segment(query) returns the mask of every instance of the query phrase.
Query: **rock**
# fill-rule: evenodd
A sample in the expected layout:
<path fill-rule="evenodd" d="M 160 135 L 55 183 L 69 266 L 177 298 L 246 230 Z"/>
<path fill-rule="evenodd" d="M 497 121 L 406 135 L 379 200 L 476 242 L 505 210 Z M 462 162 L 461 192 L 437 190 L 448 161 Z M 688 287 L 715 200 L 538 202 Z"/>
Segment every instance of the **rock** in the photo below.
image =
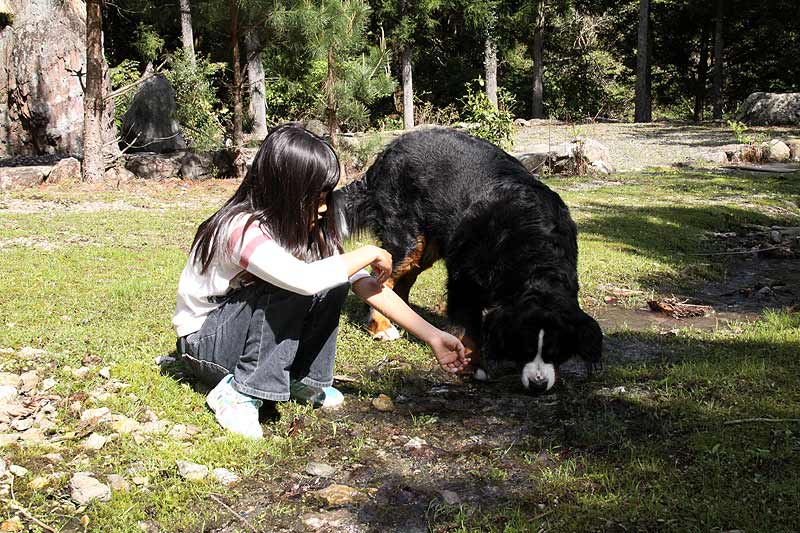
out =
<path fill-rule="evenodd" d="M 0 167 L 0 190 L 5 190 L 15 188 L 21 188 L 32 187 L 41 184 L 50 171 L 51 167 L 47 166 L 32 166 L 30 167 Z"/>
<path fill-rule="evenodd" d="M 53 464 L 57 464 L 63 462 L 64 460 L 63 456 L 59 453 L 51 453 L 43 456 L 49 463 Z"/>
<path fill-rule="evenodd" d="M 336 472 L 335 468 L 327 464 L 314 462 L 309 462 L 305 470 L 309 475 L 326 478 L 330 477 Z"/>
<path fill-rule="evenodd" d="M 37 386 L 39 382 L 39 377 L 35 371 L 29 371 L 24 373 L 20 377 L 20 391 L 25 392 L 29 392 Z"/>
<path fill-rule="evenodd" d="M 7 386 L 16 388 L 20 386 L 21 377 L 17 374 L 10 373 L 6 372 L 0 372 L 0 386 Z"/>
<path fill-rule="evenodd" d="M 72 371 L 72 375 L 76 378 L 81 379 L 85 378 L 91 373 L 91 369 L 89 367 L 83 366 L 79 368 Z"/>
<path fill-rule="evenodd" d="M 37 476 L 28 483 L 28 487 L 32 490 L 40 490 L 49 485 L 50 481 L 49 477 L 43 476 Z"/>
<path fill-rule="evenodd" d="M 128 434 L 132 433 L 140 428 L 139 422 L 133 419 L 120 415 L 119 416 L 112 418 L 111 426 L 114 431 L 121 434 Z"/>
<path fill-rule="evenodd" d="M 135 179 L 136 175 L 126 168 L 119 166 L 114 166 L 105 171 L 104 176 L 104 180 L 109 183 L 126 183 Z"/>
<path fill-rule="evenodd" d="M 33 426 L 34 420 L 31 416 L 27 418 L 14 419 L 11 423 L 11 427 L 17 431 L 23 432 L 29 429 Z"/>
<path fill-rule="evenodd" d="M 0 82 L 0 154 L 80 154 L 82 150 L 83 124 L 83 86 L 86 71 L 86 6 L 79 2 L 53 2 L 49 0 L 31 0 L 23 2 L 14 2 L 16 8 L 13 25 L 0 32 L 0 53 L 2 57 L 3 73 Z M 107 101 L 102 131 L 105 142 L 114 141 L 114 101 Z M 108 92 L 109 79 L 106 75 L 103 82 Z M 103 71 L 107 73 L 108 67 L 103 59 Z M 76 76 L 76 72 L 83 72 L 84 76 Z"/>
<path fill-rule="evenodd" d="M 8 467 L 8 471 L 10 471 L 14 476 L 19 477 L 23 477 L 28 476 L 29 470 L 21 466 L 12 464 Z"/>
<path fill-rule="evenodd" d="M 159 366 L 165 366 L 175 362 L 176 358 L 170 356 L 166 356 L 162 355 L 163 356 L 158 356 L 154 359 L 154 363 Z"/>
<path fill-rule="evenodd" d="M 329 132 L 328 128 L 320 121 L 316 119 L 312 119 L 307 121 L 303 124 L 306 130 L 320 137 L 325 137 Z"/>
<path fill-rule="evenodd" d="M 85 505 L 95 500 L 102 501 L 108 501 L 111 497 L 111 488 L 97 480 L 91 473 L 83 472 L 78 472 L 70 479 L 71 498 L 80 505 Z"/>
<path fill-rule="evenodd" d="M 18 395 L 18 391 L 16 387 L 6 385 L 2 385 L 0 388 L 0 404 L 8 403 L 14 401 Z"/>
<path fill-rule="evenodd" d="M 183 154 L 161 154 L 143 153 L 138 155 L 128 156 L 126 163 L 125 168 L 130 171 L 138 178 L 152 180 L 162 180 L 170 178 L 178 177 L 180 171 Z"/>
<path fill-rule="evenodd" d="M 179 124 L 175 119 L 176 108 L 175 93 L 167 78 L 159 74 L 141 84 L 122 119 L 122 137 L 125 144 L 130 145 L 129 152 L 143 152 L 166 153 L 186 149 L 186 142 L 181 132 Z"/>
<path fill-rule="evenodd" d="M 34 428 L 30 428 L 22 433 L 20 436 L 20 440 L 27 444 L 40 444 L 45 442 L 45 435 L 41 429 Z"/>
<path fill-rule="evenodd" d="M 79 161 L 72 157 L 68 157 L 59 161 L 47 176 L 46 183 L 51 184 L 65 183 L 77 182 L 81 180 L 81 165 Z"/>
<path fill-rule="evenodd" d="M 532 145 L 524 147 L 524 152 L 515 157 L 533 174 L 539 174 L 546 170 L 556 173 L 567 174 L 573 174 L 582 168 L 591 173 L 604 174 L 614 173 L 615 169 L 611 161 L 608 148 L 600 142 L 593 139 L 578 137 L 571 142 L 552 145 L 542 144 Z"/>
<path fill-rule="evenodd" d="M 111 379 L 110 372 L 110 368 L 108 367 L 104 367 L 99 371 L 99 375 L 104 378 L 107 379 Z"/>
<path fill-rule="evenodd" d="M 212 472 L 213 477 L 220 483 L 225 486 L 229 486 L 236 483 L 240 480 L 239 476 L 233 472 L 227 469 L 223 468 L 214 468 Z"/>
<path fill-rule="evenodd" d="M 341 506 L 355 501 L 361 494 L 357 489 L 343 485 L 333 484 L 321 490 L 315 491 L 312 493 L 325 501 L 328 506 Z"/>
<path fill-rule="evenodd" d="M 395 409 L 394 403 L 390 397 L 384 394 L 380 394 L 379 396 L 373 399 L 371 403 L 374 408 L 379 411 L 384 412 L 389 412 Z"/>
<path fill-rule="evenodd" d="M 409 440 L 403 447 L 408 450 L 421 448 L 427 445 L 427 442 L 423 439 L 415 437 Z"/>
<path fill-rule="evenodd" d="M 0 434 L 0 448 L 4 447 L 17 442 L 20 438 L 20 436 L 17 432 L 12 434 L 8 433 L 6 434 Z"/>
<path fill-rule="evenodd" d="M 605 145 L 596 140 L 587 138 L 578 138 L 572 143 L 582 143 L 583 155 L 595 172 L 602 174 L 611 174 L 616 171 L 611 161 L 609 150 Z"/>
<path fill-rule="evenodd" d="M 462 502 L 457 493 L 447 490 L 440 490 L 439 494 L 444 502 L 449 505 L 457 505 Z"/>
<path fill-rule="evenodd" d="M 698 158 L 698 160 L 716 164 L 727 164 L 729 161 L 727 153 L 723 151 L 712 151 L 701 154 Z"/>
<path fill-rule="evenodd" d="M 800 139 L 788 139 L 783 142 L 789 147 L 790 151 L 790 159 L 793 161 L 800 161 Z"/>
<path fill-rule="evenodd" d="M 206 478 L 209 474 L 209 470 L 206 466 L 193 463 L 187 461 L 177 460 L 176 462 L 179 475 L 185 479 L 192 481 L 198 481 Z"/>
<path fill-rule="evenodd" d="M 188 439 L 201 431 L 197 426 L 180 424 L 176 424 L 168 433 L 168 436 L 177 440 L 184 440 Z"/>
<path fill-rule="evenodd" d="M 123 476 L 115 474 L 109 474 L 107 478 L 108 483 L 112 491 L 121 492 L 129 492 L 130 488 L 130 485 L 126 479 Z"/>
<path fill-rule="evenodd" d="M 19 518 L 15 517 L 8 520 L 3 521 L 0 525 L 0 532 L 21 532 L 25 530 L 24 526 Z"/>
<path fill-rule="evenodd" d="M 44 392 L 48 391 L 54 387 L 57 383 L 56 379 L 51 378 L 47 378 L 43 380 L 40 388 L 42 392 Z"/>
<path fill-rule="evenodd" d="M 351 526 L 357 522 L 356 516 L 350 511 L 343 509 L 337 509 L 339 510 L 304 514 L 301 519 L 302 523 L 308 528 L 314 531 L 318 530 L 327 531 L 349 531 Z"/>
<path fill-rule="evenodd" d="M 85 449 L 95 451 L 101 450 L 108 440 L 108 438 L 100 434 L 96 433 L 92 433 L 84 442 L 82 446 Z"/>
<path fill-rule="evenodd" d="M 800 93 L 773 93 L 757 92 L 749 95 L 737 112 L 736 119 L 749 125 L 800 125 Z"/>
<path fill-rule="evenodd" d="M 143 434 L 158 434 L 165 433 L 169 430 L 170 422 L 166 420 L 158 420 L 156 421 L 150 421 L 145 423 L 140 426 L 140 432 Z"/>
<path fill-rule="evenodd" d="M 146 486 L 148 483 L 148 477 L 144 476 L 134 476 L 130 479 L 135 485 L 140 486 Z"/>
<path fill-rule="evenodd" d="M 107 422 L 111 420 L 111 414 L 110 410 L 106 407 L 100 407 L 102 408 L 88 409 L 82 412 L 80 418 L 81 421 L 93 421 L 96 423 L 102 423 Z"/>
<path fill-rule="evenodd" d="M 773 139 L 765 144 L 764 154 L 769 162 L 781 162 L 789 160 L 791 155 L 790 148 L 783 142 L 777 139 Z"/>

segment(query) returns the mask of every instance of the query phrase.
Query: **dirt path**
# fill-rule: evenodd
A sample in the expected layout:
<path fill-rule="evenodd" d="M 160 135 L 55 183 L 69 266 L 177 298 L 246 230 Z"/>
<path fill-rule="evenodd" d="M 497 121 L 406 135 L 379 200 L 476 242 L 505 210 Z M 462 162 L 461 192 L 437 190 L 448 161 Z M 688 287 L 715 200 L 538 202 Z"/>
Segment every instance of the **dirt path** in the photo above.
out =
<path fill-rule="evenodd" d="M 583 136 L 598 140 L 609 148 L 612 161 L 618 171 L 630 171 L 657 166 L 669 166 L 675 163 L 695 159 L 702 154 L 736 142 L 735 137 L 728 127 L 708 124 L 696 125 L 684 123 L 660 122 L 645 124 L 620 123 L 568 124 L 559 122 L 542 120 L 520 130 L 515 137 L 513 152 L 518 154 L 527 152 L 526 147 L 536 144 L 556 144 L 570 141 L 577 136 Z M 753 128 L 754 133 L 763 133 L 767 138 L 800 136 L 800 128 Z"/>

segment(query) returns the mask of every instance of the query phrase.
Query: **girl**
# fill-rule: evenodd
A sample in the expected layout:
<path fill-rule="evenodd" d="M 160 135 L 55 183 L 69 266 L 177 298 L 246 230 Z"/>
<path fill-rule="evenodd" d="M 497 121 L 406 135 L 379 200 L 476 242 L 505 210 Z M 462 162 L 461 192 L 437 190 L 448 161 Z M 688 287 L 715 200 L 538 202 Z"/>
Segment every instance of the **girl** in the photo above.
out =
<path fill-rule="evenodd" d="M 394 292 L 382 286 L 392 271 L 391 255 L 374 245 L 343 253 L 333 192 L 339 178 L 339 162 L 333 150 L 321 139 L 297 125 L 287 124 L 275 128 L 262 143 L 250 170 L 233 196 L 197 229 L 187 264 L 179 281 L 177 307 L 173 322 L 178 338 L 178 353 L 195 376 L 215 386 L 206 399 L 221 426 L 233 432 L 258 439 L 263 436 L 257 413 L 264 400 L 283 401 L 291 398 L 325 407 L 341 404 L 344 398 L 332 385 L 339 316 L 348 290 L 429 345 L 443 370 L 457 373 L 468 364 L 463 345 L 457 338 L 436 328 L 417 315 Z M 372 276 L 362 269 L 372 268 Z"/>

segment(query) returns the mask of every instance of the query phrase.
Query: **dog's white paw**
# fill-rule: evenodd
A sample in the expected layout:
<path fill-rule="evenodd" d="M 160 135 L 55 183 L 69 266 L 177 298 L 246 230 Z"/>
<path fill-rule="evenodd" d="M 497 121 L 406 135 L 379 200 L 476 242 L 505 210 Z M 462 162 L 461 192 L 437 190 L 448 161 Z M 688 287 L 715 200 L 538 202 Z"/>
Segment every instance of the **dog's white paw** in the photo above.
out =
<path fill-rule="evenodd" d="M 391 327 L 383 331 L 378 332 L 373 335 L 373 339 L 377 340 L 386 341 L 393 341 L 399 339 L 401 336 L 399 331 L 395 326 L 391 326 Z"/>
<path fill-rule="evenodd" d="M 481 368 L 477 368 L 473 376 L 475 380 L 484 382 L 489 380 L 489 376 L 487 372 L 483 369 Z"/>

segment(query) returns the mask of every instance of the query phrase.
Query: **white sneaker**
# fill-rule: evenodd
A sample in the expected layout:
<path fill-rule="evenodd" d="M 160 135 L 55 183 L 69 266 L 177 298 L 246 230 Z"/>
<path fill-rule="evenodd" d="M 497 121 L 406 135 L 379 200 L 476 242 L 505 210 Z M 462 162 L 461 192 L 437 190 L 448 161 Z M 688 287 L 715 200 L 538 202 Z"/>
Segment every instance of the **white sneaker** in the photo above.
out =
<path fill-rule="evenodd" d="M 262 400 L 243 394 L 235 390 L 232 385 L 233 375 L 229 374 L 223 378 L 217 386 L 207 394 L 206 402 L 214 413 L 219 424 L 224 428 L 234 433 L 255 439 L 263 439 L 263 432 L 259 420 L 259 409 L 263 403 Z"/>

